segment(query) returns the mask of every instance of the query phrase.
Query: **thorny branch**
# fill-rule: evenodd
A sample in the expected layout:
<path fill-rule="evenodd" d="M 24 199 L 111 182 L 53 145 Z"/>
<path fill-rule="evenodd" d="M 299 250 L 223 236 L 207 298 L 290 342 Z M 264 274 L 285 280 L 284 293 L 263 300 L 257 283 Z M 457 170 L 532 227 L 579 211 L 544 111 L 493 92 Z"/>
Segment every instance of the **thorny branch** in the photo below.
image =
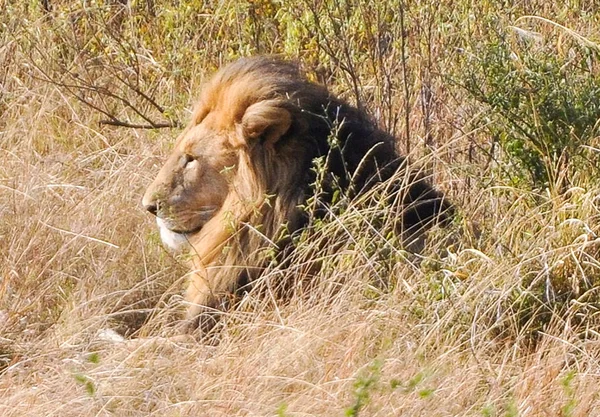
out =
<path fill-rule="evenodd" d="M 47 51 L 34 47 L 42 60 L 30 58 L 31 66 L 41 75 L 36 78 L 54 85 L 70 94 L 86 106 L 107 117 L 98 124 L 131 128 L 152 129 L 180 127 L 181 123 L 176 120 L 156 121 L 152 114 L 166 115 L 166 109 L 155 101 L 151 94 L 139 85 L 144 71 L 138 57 L 137 48 L 110 26 L 112 23 L 101 16 L 96 20 L 101 22 L 101 27 L 92 27 L 91 38 L 82 40 L 75 23 L 82 17 L 78 15 L 72 18 L 71 32 L 57 26 L 55 35 L 64 38 L 63 47 L 67 49 L 57 58 L 51 58 Z M 118 62 L 114 56 L 108 53 L 93 56 L 83 63 L 82 58 L 88 54 L 87 49 L 89 45 L 93 41 L 99 45 L 109 42 L 116 45 L 119 51 L 118 55 L 127 57 L 127 62 Z M 131 111 L 135 117 L 143 121 L 124 120 L 115 113 L 118 104 Z M 62 76 L 54 76 L 46 68 L 60 67 Z M 100 38 L 100 34 L 108 36 L 108 40 Z M 117 10 L 115 17 L 122 11 Z M 100 79 L 106 80 L 100 85 Z M 52 13 L 49 7 L 48 14 Z M 108 75 L 110 81 L 106 81 Z"/>

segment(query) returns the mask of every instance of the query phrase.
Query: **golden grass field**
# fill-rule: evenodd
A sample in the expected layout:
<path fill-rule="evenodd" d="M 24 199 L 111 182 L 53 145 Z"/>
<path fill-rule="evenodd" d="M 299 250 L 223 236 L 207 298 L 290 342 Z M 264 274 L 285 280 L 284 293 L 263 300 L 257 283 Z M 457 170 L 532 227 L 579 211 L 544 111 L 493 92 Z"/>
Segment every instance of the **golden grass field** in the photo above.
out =
<path fill-rule="evenodd" d="M 0 416 L 600 416 L 600 300 L 599 180 L 593 163 L 598 156 L 596 125 L 590 124 L 587 137 L 570 137 L 585 142 L 585 170 L 575 157 L 549 162 L 549 181 L 540 186 L 519 173 L 492 127 L 509 118 L 473 97 L 462 85 L 462 76 L 477 69 L 478 52 L 504 32 L 518 63 L 520 44 L 515 32 L 542 45 L 550 56 L 565 60 L 560 74 L 568 77 L 583 47 L 589 79 L 596 80 L 600 15 L 592 1 L 471 2 L 456 0 L 441 3 L 390 1 L 375 5 L 360 1 L 324 2 L 305 0 L 293 5 L 273 0 L 225 1 L 51 1 L 46 11 L 43 2 L 0 0 L 0 193 Z M 427 171 L 458 208 L 458 217 L 449 228 L 432 230 L 422 253 L 409 253 L 384 236 L 373 238 L 366 213 L 350 209 L 300 243 L 300 251 L 320 258 L 323 266 L 314 289 L 286 300 L 251 293 L 225 317 L 217 337 L 205 342 L 171 337 L 187 273 L 185 264 L 162 247 L 153 219 L 140 205 L 143 192 L 158 170 L 180 128 L 139 129 L 100 123 L 104 120 L 141 124 L 186 122 L 202 82 L 220 66 L 240 56 L 270 53 L 299 60 L 310 77 L 353 103 L 359 98 L 379 124 L 399 136 L 399 148 Z M 314 254 L 320 240 L 335 234 L 346 236 L 346 244 Z M 531 124 L 542 133 L 543 122 L 534 110 Z M 282 276 L 294 279 L 294 266 Z"/>

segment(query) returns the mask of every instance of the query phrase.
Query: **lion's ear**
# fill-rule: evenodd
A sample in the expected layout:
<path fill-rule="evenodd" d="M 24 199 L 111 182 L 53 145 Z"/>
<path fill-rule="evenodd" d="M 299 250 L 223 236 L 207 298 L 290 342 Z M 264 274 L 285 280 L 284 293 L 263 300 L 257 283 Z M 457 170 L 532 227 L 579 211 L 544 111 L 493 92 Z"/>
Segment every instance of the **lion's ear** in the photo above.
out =
<path fill-rule="evenodd" d="M 248 107 L 245 112 L 241 122 L 237 126 L 238 145 L 248 143 L 254 139 L 261 138 L 267 147 L 271 146 L 281 138 L 289 129 L 292 123 L 292 117 L 289 111 L 283 107 L 281 101 L 277 100 L 264 100 Z"/>

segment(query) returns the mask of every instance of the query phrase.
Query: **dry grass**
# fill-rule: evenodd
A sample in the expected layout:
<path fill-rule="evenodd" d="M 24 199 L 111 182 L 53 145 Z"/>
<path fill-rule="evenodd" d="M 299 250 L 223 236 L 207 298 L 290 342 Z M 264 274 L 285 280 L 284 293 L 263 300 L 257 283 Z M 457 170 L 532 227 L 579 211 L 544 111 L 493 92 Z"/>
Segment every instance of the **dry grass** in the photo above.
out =
<path fill-rule="evenodd" d="M 0 2 L 7 10 L 0 33 L 0 225 L 0 415 L 5 416 L 460 416 L 600 416 L 599 375 L 598 276 L 600 272 L 598 182 L 593 172 L 574 172 L 566 192 L 557 187 L 535 190 L 513 184 L 502 175 L 503 155 L 489 154 L 487 130 L 473 122 L 482 109 L 440 74 L 461 72 L 452 48 L 489 30 L 486 18 L 467 27 L 460 2 L 435 10 L 424 4 L 407 10 L 412 35 L 407 39 L 410 101 L 406 107 L 398 41 L 378 66 L 358 55 L 373 46 L 359 36 L 348 38 L 367 105 L 383 124 L 405 133 L 404 114 L 408 114 L 413 156 L 434 172 L 437 183 L 456 201 L 462 215 L 450 229 L 433 231 L 422 254 L 409 254 L 369 229 L 369 213 L 350 210 L 306 239 L 301 253 L 321 257 L 324 265 L 311 292 L 286 301 L 254 293 L 247 296 L 238 310 L 227 313 L 217 343 L 201 343 L 169 338 L 187 269 L 161 247 L 152 219 L 140 209 L 140 200 L 177 130 L 145 131 L 97 125 L 101 118 L 62 87 L 45 82 L 35 68 L 42 53 L 59 54 L 60 32 L 52 25 L 85 9 L 81 5 L 62 16 L 68 5 L 58 2 L 53 17 L 44 17 L 37 4 L 11 5 Z M 352 98 L 351 78 L 325 50 L 316 59 L 310 52 L 310 36 L 283 40 L 274 35 L 274 19 L 303 34 L 284 17 L 265 10 L 266 32 L 256 35 L 254 21 L 238 20 L 241 6 L 226 2 L 205 12 L 214 17 L 196 36 L 184 31 L 175 17 L 163 33 L 172 32 L 181 54 L 170 54 L 169 41 L 148 47 L 139 21 L 125 19 L 142 56 L 153 56 L 140 66 L 141 85 L 152 89 L 168 110 L 165 116 L 151 109 L 149 115 L 185 120 L 190 91 L 221 61 L 255 51 L 284 51 L 324 63 L 314 77 L 326 76 L 335 91 Z M 592 39 L 594 15 L 539 0 L 531 8 Z M 183 47 L 210 33 L 214 38 L 181 73 L 169 68 L 194 55 Z M 477 16 L 495 15 L 504 23 L 534 10 L 501 11 L 482 1 Z M 311 246 L 336 233 L 347 240 L 341 247 L 315 254 Z M 429 50 L 417 35 L 429 21 L 434 27 Z M 426 84 L 435 97 L 426 105 L 419 93 Z M 111 104 L 120 117 L 133 114 L 121 103 Z M 392 78 L 392 90 L 379 81 L 387 71 Z M 546 26 L 536 28 L 546 36 L 554 32 Z M 399 25 L 395 14 L 389 23 L 394 31 Z M 293 277 L 300 263 L 285 273 Z M 311 10 L 307 0 L 298 10 Z M 230 51 L 225 57 L 216 55 L 217 50 Z"/>

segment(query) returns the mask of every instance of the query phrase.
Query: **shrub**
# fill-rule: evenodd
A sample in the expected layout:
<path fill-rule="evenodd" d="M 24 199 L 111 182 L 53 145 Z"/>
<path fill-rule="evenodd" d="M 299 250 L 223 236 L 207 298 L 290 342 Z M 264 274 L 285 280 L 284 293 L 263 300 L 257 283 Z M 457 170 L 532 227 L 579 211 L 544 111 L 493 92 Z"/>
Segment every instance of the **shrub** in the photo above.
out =
<path fill-rule="evenodd" d="M 500 33 L 490 42 L 474 51 L 466 79 L 465 87 L 477 101 L 488 106 L 491 112 L 483 115 L 480 120 L 489 129 L 491 136 L 501 147 L 509 159 L 508 171 L 512 180 L 518 182 L 528 180 L 535 187 L 545 187 L 551 185 L 564 185 L 567 162 L 574 169 L 597 168 L 594 158 L 589 158 L 589 148 L 598 132 L 600 115 L 600 76 L 598 72 L 598 48 L 590 43 L 582 44 L 562 40 L 562 47 L 553 43 L 553 37 L 542 38 L 540 34 L 513 28 L 510 33 Z"/>

